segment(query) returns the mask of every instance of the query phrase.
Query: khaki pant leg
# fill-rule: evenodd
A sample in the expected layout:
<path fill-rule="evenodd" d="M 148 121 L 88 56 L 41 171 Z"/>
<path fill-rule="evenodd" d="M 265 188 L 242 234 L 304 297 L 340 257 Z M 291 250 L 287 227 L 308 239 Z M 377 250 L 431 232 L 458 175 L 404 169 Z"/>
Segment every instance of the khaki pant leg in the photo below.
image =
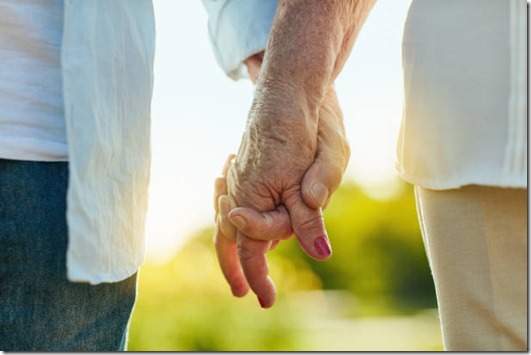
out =
<path fill-rule="evenodd" d="M 527 189 L 510 189 L 476 186 L 468 186 L 461 189 L 437 191 L 416 187 L 417 207 L 424 241 L 435 283 L 445 350 L 499 351 L 506 350 L 527 350 Z"/>

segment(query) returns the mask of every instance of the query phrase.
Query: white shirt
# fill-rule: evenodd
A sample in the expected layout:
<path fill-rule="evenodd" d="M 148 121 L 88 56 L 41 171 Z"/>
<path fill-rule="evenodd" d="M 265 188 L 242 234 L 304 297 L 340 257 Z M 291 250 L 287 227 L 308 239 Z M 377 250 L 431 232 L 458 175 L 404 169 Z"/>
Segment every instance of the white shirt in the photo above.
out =
<path fill-rule="evenodd" d="M 73 280 L 95 283 L 125 279 L 136 272 L 144 258 L 144 239 L 150 169 L 150 108 L 153 84 L 153 71 L 155 32 L 153 8 L 150 0 L 121 0 L 105 1 L 65 0 L 62 58 L 63 92 L 69 152 L 69 187 L 67 199 L 68 211 L 69 242 L 67 256 L 68 277 Z"/>
<path fill-rule="evenodd" d="M 64 0 L 64 13 L 58 3 L 46 3 L 47 8 L 33 1 L 14 1 L 0 0 L 0 7 L 23 16 L 17 20 L 27 34 L 16 34 L 7 27 L 7 42 L 0 42 L 2 61 L 17 57 L 23 63 L 9 63 L 20 73 L 13 73 L 13 83 L 5 83 L 11 74 L 3 61 L 0 84 L 1 94 L 9 97 L 12 92 L 26 93 L 28 89 L 50 85 L 52 90 L 49 94 L 32 92 L 20 102 L 8 105 L 0 122 L 7 127 L 5 118 L 18 120 L 12 127 L 21 122 L 25 127 L 17 138 L 13 149 L 18 155 L 3 158 L 30 160 L 35 158 L 32 151 L 16 149 L 25 138 L 40 137 L 41 158 L 52 153 L 47 149 L 48 143 L 57 140 L 61 142 L 61 127 L 66 127 L 67 154 L 69 163 L 69 184 L 67 196 L 67 218 L 69 238 L 67 254 L 67 275 L 70 280 L 96 283 L 120 281 L 136 273 L 144 258 L 144 236 L 150 166 L 150 107 L 153 83 L 154 38 L 155 34 L 153 8 L 150 0 L 119 0 L 107 1 L 85 0 Z M 44 114 L 36 113 L 34 109 L 44 102 L 51 109 Z M 33 128 L 35 121 L 47 117 L 51 119 L 42 121 L 42 130 L 37 134 Z M 19 72 L 25 68 L 24 56 L 28 63 L 29 74 Z M 52 159 L 35 159 L 40 160 L 63 160 L 64 152 Z M 6 147 L 9 142 L 2 137 L 0 145 Z M 25 120 L 20 120 L 19 111 L 24 111 Z M 56 93 L 62 83 L 62 97 Z M 59 53 L 57 45 L 60 38 L 62 42 Z M 59 72 L 57 66 L 59 57 L 61 65 Z M 32 63 L 43 66 L 36 69 Z"/>
<path fill-rule="evenodd" d="M 202 0 L 208 15 L 208 30 L 214 54 L 219 65 L 231 79 L 237 80 L 247 75 L 243 61 L 252 55 L 263 51 L 267 42 L 277 6 L 278 0 Z"/>
<path fill-rule="evenodd" d="M 411 183 L 428 189 L 451 189 L 471 184 L 508 187 L 527 188 L 527 91 L 526 87 L 527 67 L 526 0 L 413 0 L 404 35 L 404 52 L 405 112 L 398 141 L 396 166 L 402 178 Z M 264 18 L 273 15 L 276 1 L 246 1 L 246 7 L 239 7 L 239 0 L 202 0 L 210 16 L 209 27 L 210 37 L 218 63 L 230 78 L 238 79 L 242 76 L 241 65 L 247 57 L 266 48 L 267 37 L 272 21 Z M 253 24 L 254 37 L 249 37 L 249 24 Z"/>
<path fill-rule="evenodd" d="M 39 1 L 1 0 L 0 6 L 0 157 L 17 160 L 58 161 L 67 161 L 66 130 L 63 109 L 60 56 L 63 33 L 63 0 Z"/>
<path fill-rule="evenodd" d="M 412 3 L 406 23 L 403 42 L 405 107 L 397 150 L 397 169 L 405 180 L 421 187 L 431 189 L 451 189 L 470 184 L 504 187 L 527 188 L 527 182 L 527 9 L 525 0 L 419 0 Z"/>

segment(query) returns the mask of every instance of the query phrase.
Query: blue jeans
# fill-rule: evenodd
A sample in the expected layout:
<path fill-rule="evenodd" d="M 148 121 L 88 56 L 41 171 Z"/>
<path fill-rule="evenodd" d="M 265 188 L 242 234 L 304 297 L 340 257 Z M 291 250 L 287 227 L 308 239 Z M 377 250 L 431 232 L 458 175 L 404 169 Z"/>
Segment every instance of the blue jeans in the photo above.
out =
<path fill-rule="evenodd" d="M 109 351 L 124 350 L 128 323 L 136 297 L 136 275 L 121 282 L 96 285 L 69 282 L 66 277 L 66 251 L 68 239 L 66 219 L 66 194 L 68 182 L 68 162 L 36 162 L 4 160 L 0 159 L 0 350 L 11 351 Z"/>

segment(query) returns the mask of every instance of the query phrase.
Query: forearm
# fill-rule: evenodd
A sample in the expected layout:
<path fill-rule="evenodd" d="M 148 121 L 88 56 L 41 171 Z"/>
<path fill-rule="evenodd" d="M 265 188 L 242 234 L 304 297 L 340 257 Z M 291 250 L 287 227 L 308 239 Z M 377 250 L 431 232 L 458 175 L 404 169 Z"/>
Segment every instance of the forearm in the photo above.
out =
<path fill-rule="evenodd" d="M 280 0 L 276 13 L 256 88 L 256 93 L 249 117 L 249 126 L 256 128 L 262 135 L 269 134 L 274 139 L 281 142 L 291 142 L 301 148 L 300 155 L 311 156 L 315 151 L 319 112 L 324 96 L 344 65 L 359 32 L 376 0 Z"/>
<path fill-rule="evenodd" d="M 274 95 L 278 91 L 284 93 L 283 97 L 294 96 L 306 99 L 304 103 L 310 111 L 314 111 L 320 105 L 330 83 L 332 83 L 342 68 L 348 56 L 356 38 L 375 0 L 280 0 L 271 30 L 260 77 L 257 87 L 258 92 L 264 87 Z M 287 101 L 281 108 L 286 109 Z"/>
<path fill-rule="evenodd" d="M 243 181 L 256 180 L 261 181 L 275 171 L 282 175 L 279 181 L 299 181 L 315 159 L 318 134 L 319 111 L 326 94 L 345 61 L 357 35 L 375 0 L 286 0 L 280 2 L 276 13 L 256 87 L 255 95 L 242 141 L 235 163 L 233 172 Z M 252 191 L 262 196 L 271 195 L 273 200 L 269 207 L 274 206 L 281 200 L 281 196 L 269 192 L 272 191 L 283 192 L 287 186 L 273 186 L 263 183 L 264 191 Z M 230 187 L 229 190 L 240 196 L 250 192 L 243 190 L 238 193 Z M 235 196 L 239 206 L 243 200 Z"/>

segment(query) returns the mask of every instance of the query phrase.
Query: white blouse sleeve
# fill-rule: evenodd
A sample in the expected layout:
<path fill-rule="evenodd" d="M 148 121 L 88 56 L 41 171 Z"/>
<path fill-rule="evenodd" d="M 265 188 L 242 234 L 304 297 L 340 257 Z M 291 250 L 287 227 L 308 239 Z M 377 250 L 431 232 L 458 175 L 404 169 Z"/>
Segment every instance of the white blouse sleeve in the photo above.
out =
<path fill-rule="evenodd" d="M 229 77 L 236 80 L 246 76 L 246 71 L 243 62 L 248 57 L 265 49 L 278 1 L 274 0 L 202 0 L 208 14 L 208 29 L 210 39 L 217 62 Z"/>

